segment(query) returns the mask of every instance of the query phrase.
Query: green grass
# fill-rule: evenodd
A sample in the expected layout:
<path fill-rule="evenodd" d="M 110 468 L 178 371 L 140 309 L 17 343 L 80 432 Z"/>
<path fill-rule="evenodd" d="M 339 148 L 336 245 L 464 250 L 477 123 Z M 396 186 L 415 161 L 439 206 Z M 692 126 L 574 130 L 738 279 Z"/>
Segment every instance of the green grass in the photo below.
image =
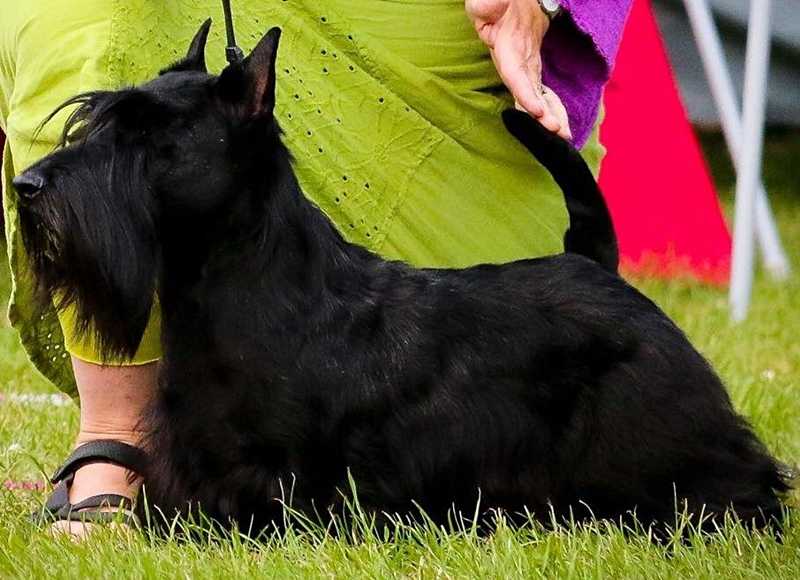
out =
<path fill-rule="evenodd" d="M 55 538 L 27 523 L 26 514 L 42 500 L 43 493 L 2 488 L 0 492 L 0 578 L 23 577 L 307 577 L 437 577 L 690 578 L 800 578 L 800 524 L 789 524 L 782 542 L 760 535 L 749 535 L 733 524 L 712 541 L 660 546 L 638 536 L 627 536 L 615 528 L 559 529 L 553 532 L 531 529 L 512 531 L 503 527 L 489 539 L 480 539 L 470 532 L 445 533 L 427 526 L 403 526 L 392 541 L 365 540 L 354 542 L 300 530 L 256 544 L 236 535 L 189 542 L 104 530 L 79 546 L 64 538 Z M 759 272 L 755 288 L 753 309 L 747 322 L 737 326 L 729 323 L 725 292 L 684 281 L 668 283 L 637 279 L 636 284 L 672 315 L 723 376 L 738 409 L 750 418 L 759 434 L 781 459 L 794 464 L 800 463 L 800 296 L 800 179 L 800 146 L 796 134 L 773 135 L 768 145 L 766 178 L 784 240 L 796 269 L 790 281 L 778 285 Z M 41 480 L 67 453 L 77 426 L 77 409 L 70 404 L 60 406 L 6 399 L 0 402 L 0 481 Z M 53 389 L 29 366 L 12 329 L 0 322 L 0 393 L 54 393 Z M 703 136 L 718 183 L 728 196 L 733 182 L 717 137 Z M 0 271 L 0 297 L 8 292 L 7 272 Z"/>

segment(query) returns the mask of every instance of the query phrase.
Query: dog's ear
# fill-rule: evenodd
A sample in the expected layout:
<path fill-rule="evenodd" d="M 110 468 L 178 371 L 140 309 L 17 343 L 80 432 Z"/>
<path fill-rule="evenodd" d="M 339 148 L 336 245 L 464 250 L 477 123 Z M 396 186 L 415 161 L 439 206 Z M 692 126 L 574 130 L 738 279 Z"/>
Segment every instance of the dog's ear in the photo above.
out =
<path fill-rule="evenodd" d="M 205 49 L 210 28 L 213 20 L 210 18 L 203 23 L 191 42 L 187 53 L 185 57 L 160 72 L 161 75 L 171 72 L 192 71 L 207 72 L 205 56 Z"/>
<path fill-rule="evenodd" d="M 240 63 L 233 63 L 224 69 L 219 80 L 219 93 L 222 100 L 233 106 L 237 113 L 246 119 L 258 118 L 272 115 L 275 104 L 275 93 L 276 81 L 275 66 L 281 30 L 275 27 L 265 34 L 250 54 Z"/>

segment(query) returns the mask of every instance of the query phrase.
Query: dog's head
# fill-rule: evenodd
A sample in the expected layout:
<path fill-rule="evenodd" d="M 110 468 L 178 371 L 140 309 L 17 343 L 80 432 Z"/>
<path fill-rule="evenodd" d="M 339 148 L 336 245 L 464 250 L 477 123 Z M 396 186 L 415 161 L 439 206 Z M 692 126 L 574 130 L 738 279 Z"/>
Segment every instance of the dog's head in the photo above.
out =
<path fill-rule="evenodd" d="M 75 107 L 65 125 L 60 148 L 15 178 L 23 239 L 42 299 L 55 301 L 57 308 L 76 306 L 79 332 L 94 332 L 105 357 L 133 356 L 149 318 L 165 238 L 182 239 L 184 244 L 202 243 L 202 237 L 233 212 L 245 213 L 252 176 L 247 174 L 257 164 L 261 179 L 270 179 L 269 151 L 280 146 L 279 130 L 272 116 L 275 100 L 275 60 L 281 30 L 272 28 L 242 62 L 229 65 L 218 77 L 207 72 L 204 53 L 211 20 L 204 23 L 193 40 L 186 57 L 162 71 L 156 79 L 134 88 L 86 93 L 72 98 L 58 108 Z M 253 151 L 267 152 L 254 161 Z"/>

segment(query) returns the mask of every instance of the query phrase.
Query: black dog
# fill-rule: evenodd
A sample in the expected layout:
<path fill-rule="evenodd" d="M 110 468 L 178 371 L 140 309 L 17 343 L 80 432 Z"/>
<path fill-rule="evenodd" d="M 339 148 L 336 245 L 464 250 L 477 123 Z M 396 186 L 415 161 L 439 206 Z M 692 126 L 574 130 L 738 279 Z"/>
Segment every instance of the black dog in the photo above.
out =
<path fill-rule="evenodd" d="M 158 402 L 146 419 L 152 463 L 146 478 L 149 496 L 164 512 L 185 512 L 190 501 L 214 519 L 263 528 L 282 520 L 282 500 L 291 492 L 293 508 L 311 514 L 337 510 L 355 482 L 361 506 L 370 513 L 410 513 L 419 506 L 438 523 L 453 509 L 472 514 L 479 498 L 482 509 L 527 510 L 541 518 L 593 515 L 616 519 L 634 512 L 643 523 L 668 524 L 675 521 L 675 506 L 718 518 L 728 510 L 759 526 L 779 517 L 786 485 L 778 466 L 733 407 L 718 377 L 675 325 L 654 304 L 616 275 L 616 244 L 607 210 L 590 172 L 575 150 L 521 113 L 506 112 L 504 122 L 562 184 L 571 219 L 564 255 L 459 270 L 419 269 L 384 260 L 344 240 L 323 214 L 300 193 L 273 113 L 278 30 L 271 30 L 242 64 L 229 65 L 219 77 L 207 74 L 203 55 L 208 22 L 194 40 L 187 57 L 141 87 L 80 95 L 66 104 L 79 105 L 65 128 L 65 146 L 17 177 L 24 239 L 43 294 L 77 306 L 83 330 L 94 329 L 107 355 L 131 355 L 138 345 L 156 292 L 162 306 L 164 359 Z"/>

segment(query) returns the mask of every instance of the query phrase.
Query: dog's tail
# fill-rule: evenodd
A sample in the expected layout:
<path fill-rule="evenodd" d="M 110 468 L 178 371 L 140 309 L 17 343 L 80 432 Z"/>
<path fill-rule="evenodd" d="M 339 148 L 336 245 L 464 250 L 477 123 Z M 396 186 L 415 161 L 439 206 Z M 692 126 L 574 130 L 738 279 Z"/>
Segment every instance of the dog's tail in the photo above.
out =
<path fill-rule="evenodd" d="M 570 220 L 570 224 L 564 238 L 565 251 L 586 256 L 610 271 L 616 272 L 619 259 L 617 241 L 610 215 L 601 192 L 591 171 L 577 150 L 568 142 L 545 128 L 526 113 L 512 109 L 503 112 L 502 116 L 507 130 L 520 141 L 552 175 L 563 191 Z"/>

